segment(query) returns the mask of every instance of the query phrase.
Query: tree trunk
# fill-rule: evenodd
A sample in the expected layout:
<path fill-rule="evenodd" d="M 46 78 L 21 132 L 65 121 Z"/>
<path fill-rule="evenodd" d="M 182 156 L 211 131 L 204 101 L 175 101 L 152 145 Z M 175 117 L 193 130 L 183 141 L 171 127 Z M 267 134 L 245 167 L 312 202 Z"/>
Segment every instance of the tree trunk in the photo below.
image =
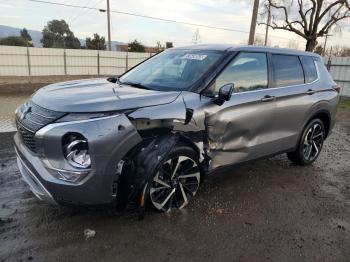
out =
<path fill-rule="evenodd" d="M 307 39 L 306 47 L 305 51 L 308 51 L 313 52 L 317 45 L 317 40 L 315 39 L 309 39 L 308 41 Z"/>

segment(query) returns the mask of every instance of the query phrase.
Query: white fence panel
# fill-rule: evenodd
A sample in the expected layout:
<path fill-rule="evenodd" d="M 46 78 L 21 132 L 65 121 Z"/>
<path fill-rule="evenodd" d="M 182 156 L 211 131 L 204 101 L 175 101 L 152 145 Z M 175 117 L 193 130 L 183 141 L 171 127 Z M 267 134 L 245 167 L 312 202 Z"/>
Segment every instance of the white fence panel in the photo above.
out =
<path fill-rule="evenodd" d="M 329 70 L 335 82 L 341 86 L 341 95 L 344 96 L 350 97 L 350 57 L 332 57 L 330 61 L 329 62 L 329 58 L 325 58 L 325 64 L 329 66 Z"/>
<path fill-rule="evenodd" d="M 67 75 L 97 75 L 98 73 L 98 61 L 97 57 L 98 51 L 94 50 L 81 50 L 67 49 L 66 52 L 66 67 Z"/>
<path fill-rule="evenodd" d="M 134 53 L 107 51 L 87 50 L 43 48 L 34 48 L 7 46 L 0 46 L 0 76 L 32 76 L 55 75 L 119 75 L 123 73 L 127 70 L 141 62 L 145 59 L 149 58 L 152 54 L 148 53 Z"/>
<path fill-rule="evenodd" d="M 64 75 L 65 71 L 64 70 L 64 49 L 33 48 L 29 48 L 29 53 L 30 67 L 31 75 L 37 76 L 52 75 Z"/>
<path fill-rule="evenodd" d="M 127 53 L 125 52 L 118 52 L 104 51 L 100 51 L 99 53 L 100 65 L 100 74 L 105 75 L 119 75 L 123 73 L 127 70 L 127 62 L 126 57 L 127 59 Z"/>
<path fill-rule="evenodd" d="M 128 68 L 129 68 L 133 67 L 146 59 L 147 59 L 153 54 L 147 53 L 137 53 L 132 52 L 128 53 Z"/>
<path fill-rule="evenodd" d="M 9 76 L 28 76 L 29 74 L 28 68 L 27 49 L 26 47 L 3 46 L 0 46 L 0 75 Z"/>

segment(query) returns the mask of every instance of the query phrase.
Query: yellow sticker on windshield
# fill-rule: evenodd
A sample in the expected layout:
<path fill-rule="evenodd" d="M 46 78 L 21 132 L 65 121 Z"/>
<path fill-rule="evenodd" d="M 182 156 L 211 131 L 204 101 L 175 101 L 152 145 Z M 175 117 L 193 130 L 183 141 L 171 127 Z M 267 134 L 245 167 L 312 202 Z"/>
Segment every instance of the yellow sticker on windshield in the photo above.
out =
<path fill-rule="evenodd" d="M 185 55 L 181 57 L 181 59 L 185 59 L 196 60 L 200 60 L 200 61 L 204 60 L 207 56 L 208 55 L 192 54 L 185 54 Z"/>

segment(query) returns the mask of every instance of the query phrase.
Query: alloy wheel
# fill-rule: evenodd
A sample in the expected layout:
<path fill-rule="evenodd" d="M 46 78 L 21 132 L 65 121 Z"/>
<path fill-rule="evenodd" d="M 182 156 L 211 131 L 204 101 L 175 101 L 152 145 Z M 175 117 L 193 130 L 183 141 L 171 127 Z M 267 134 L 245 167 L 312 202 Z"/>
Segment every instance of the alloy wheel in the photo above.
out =
<path fill-rule="evenodd" d="M 320 152 L 321 151 L 324 139 L 324 132 L 323 128 L 320 124 L 316 123 L 315 123 L 308 129 L 304 139 L 303 148 L 303 154 L 304 158 L 307 162 L 311 162 L 312 161 L 317 157 Z"/>
<path fill-rule="evenodd" d="M 200 181 L 200 171 L 196 162 L 192 159 L 186 156 L 178 156 L 166 161 L 154 177 L 149 192 L 150 199 L 154 207 L 159 210 L 166 212 L 168 212 L 174 209 L 181 209 L 187 205 L 189 201 L 196 193 L 199 187 Z"/>

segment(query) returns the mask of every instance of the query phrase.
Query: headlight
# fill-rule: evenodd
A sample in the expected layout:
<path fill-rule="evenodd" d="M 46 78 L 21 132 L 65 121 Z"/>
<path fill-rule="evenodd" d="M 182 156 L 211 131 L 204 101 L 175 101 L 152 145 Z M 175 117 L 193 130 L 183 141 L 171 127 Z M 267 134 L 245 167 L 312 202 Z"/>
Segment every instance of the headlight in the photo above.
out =
<path fill-rule="evenodd" d="M 66 159 L 71 166 L 78 168 L 83 168 L 85 169 L 90 167 L 91 165 L 91 160 L 89 152 L 88 142 L 86 138 L 80 134 L 76 133 L 68 133 L 70 134 L 66 134 L 63 138 L 63 152 Z"/>

